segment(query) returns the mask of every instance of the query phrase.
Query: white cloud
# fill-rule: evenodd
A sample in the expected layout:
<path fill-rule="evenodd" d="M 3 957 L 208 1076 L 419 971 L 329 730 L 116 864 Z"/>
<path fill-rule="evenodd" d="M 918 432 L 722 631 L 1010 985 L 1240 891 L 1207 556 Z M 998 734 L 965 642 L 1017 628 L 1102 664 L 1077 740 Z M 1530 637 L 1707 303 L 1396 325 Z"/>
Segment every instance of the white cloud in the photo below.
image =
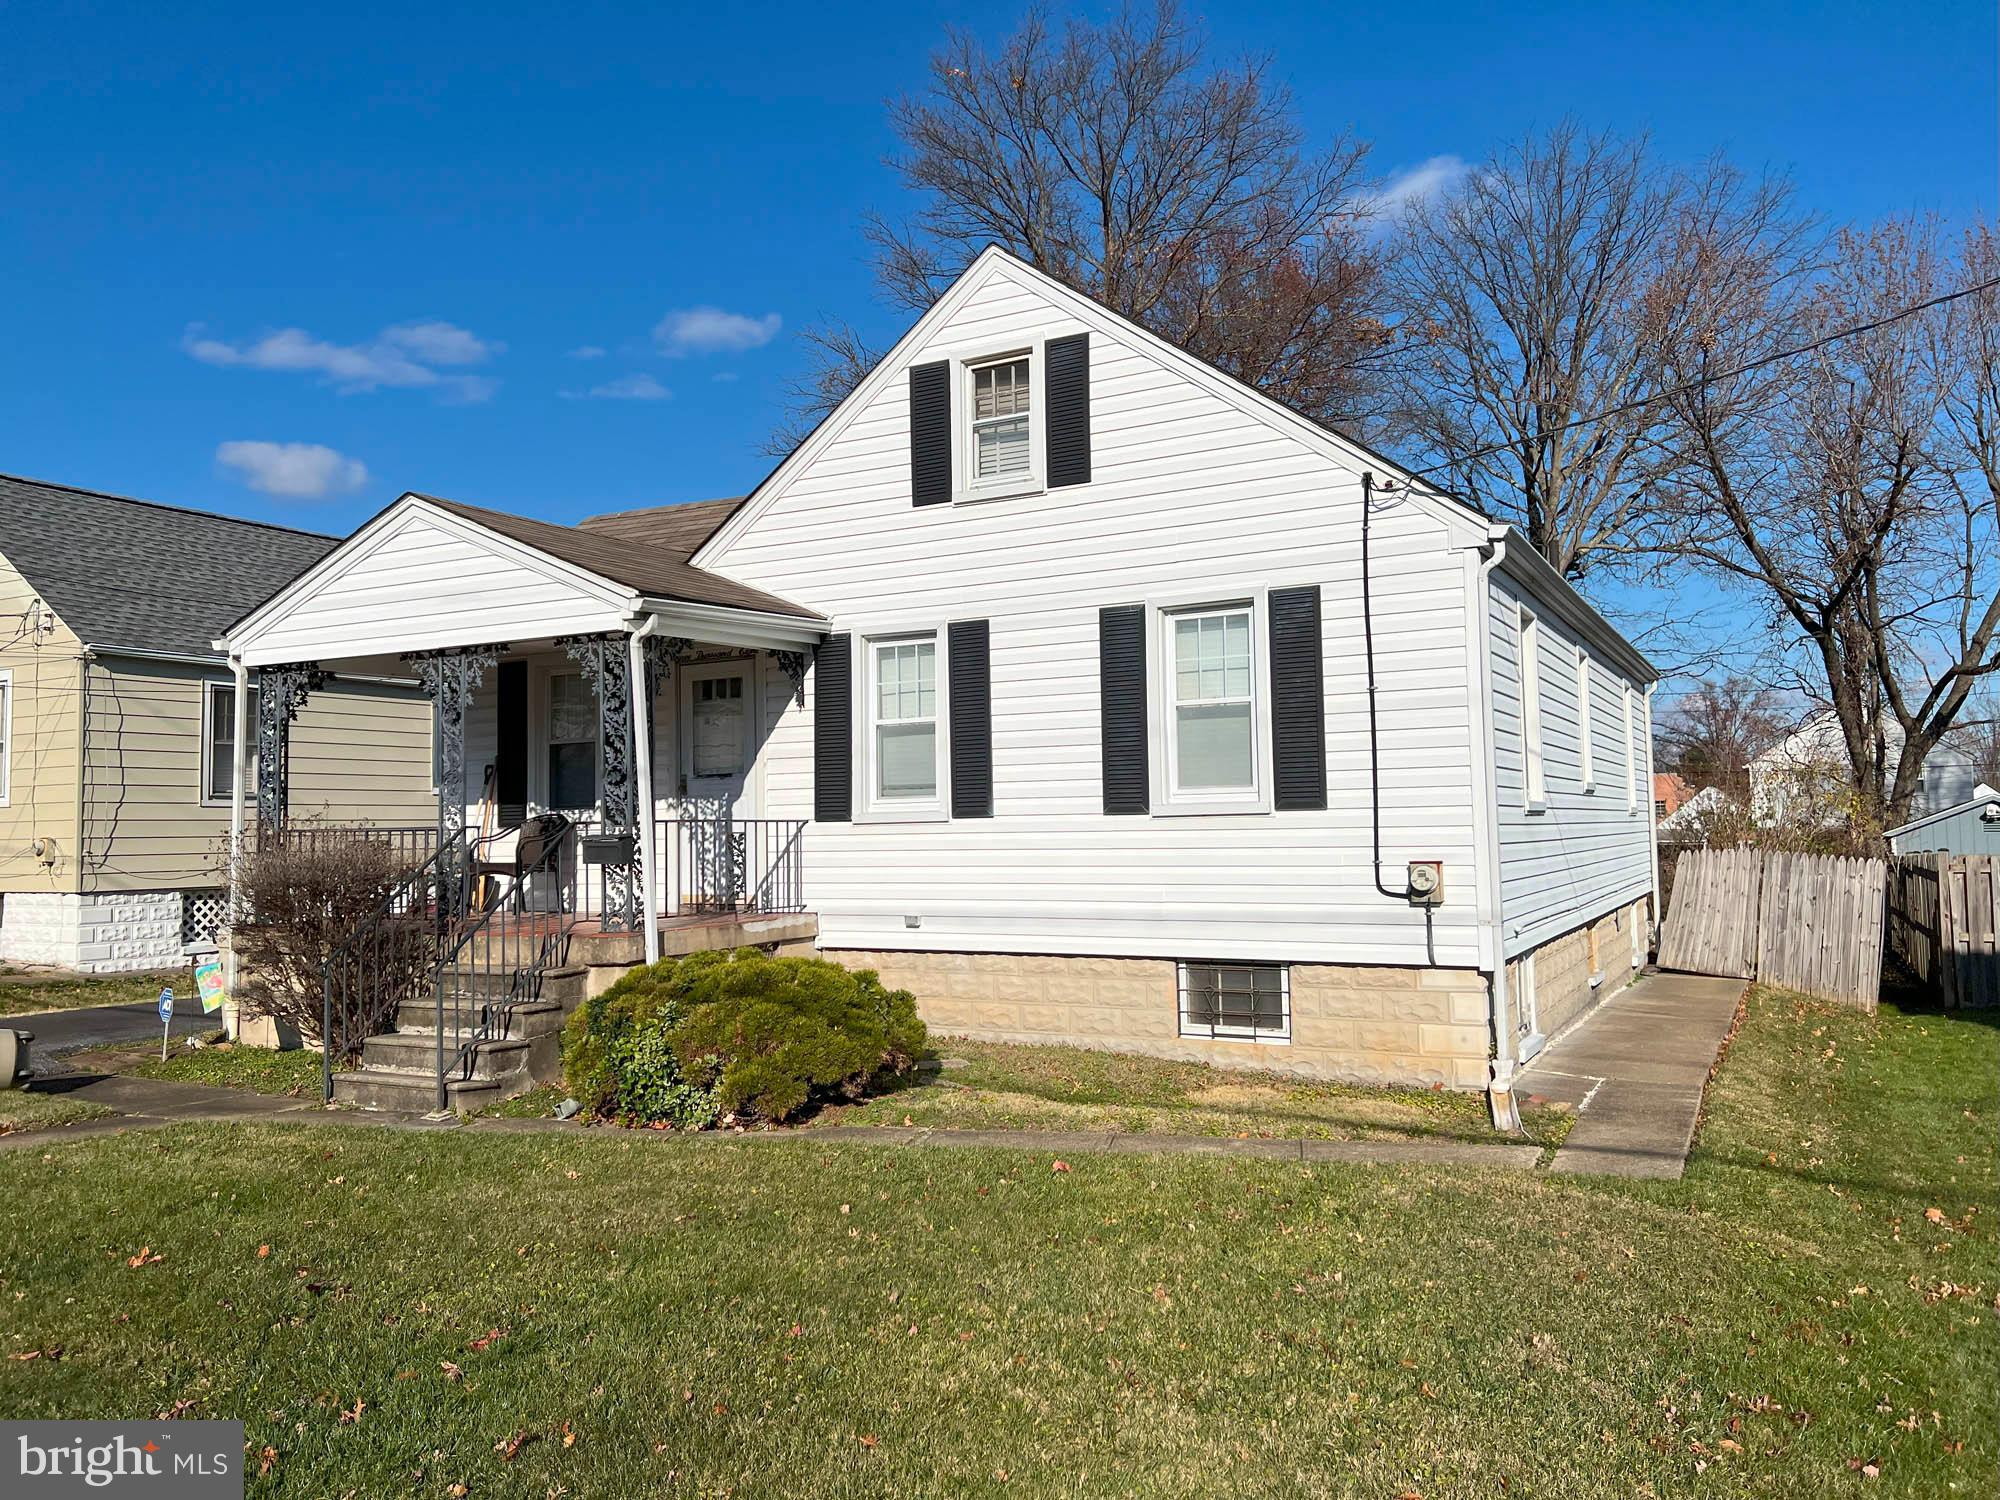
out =
<path fill-rule="evenodd" d="M 443 367 L 479 364 L 505 348 L 454 325 L 436 320 L 392 325 L 367 342 L 345 346 L 320 339 L 299 328 L 282 328 L 249 343 L 234 343 L 206 336 L 199 324 L 188 328 L 182 345 L 191 356 L 211 365 L 317 375 L 343 394 L 390 388 L 432 389 L 444 399 L 466 402 L 484 401 L 498 386 L 492 378 L 443 372 Z"/>
<path fill-rule="evenodd" d="M 601 346 L 587 344 L 572 349 L 567 352 L 567 357 L 579 360 L 594 360 L 602 358 L 606 355 L 607 350 Z"/>
<path fill-rule="evenodd" d="M 321 444 L 256 441 L 229 441 L 219 444 L 215 457 L 251 488 L 273 496 L 292 499 L 316 499 L 357 490 L 368 481 L 366 465 Z"/>
<path fill-rule="evenodd" d="M 1392 174 L 1370 201 L 1368 217 L 1389 222 L 1399 219 L 1409 208 L 1449 191 L 1460 183 L 1472 168 L 1462 159 L 1449 154 L 1432 157 L 1414 166 Z"/>
<path fill-rule="evenodd" d="M 674 355 L 741 352 L 764 346 L 776 336 L 782 325 L 782 318 L 776 313 L 753 317 L 710 306 L 699 306 L 669 312 L 653 330 L 655 341 L 664 352 Z"/>
<path fill-rule="evenodd" d="M 670 399 L 671 391 L 650 374 L 635 373 L 616 378 L 583 391 L 563 390 L 559 394 L 566 399 L 605 399 L 651 401 Z"/>

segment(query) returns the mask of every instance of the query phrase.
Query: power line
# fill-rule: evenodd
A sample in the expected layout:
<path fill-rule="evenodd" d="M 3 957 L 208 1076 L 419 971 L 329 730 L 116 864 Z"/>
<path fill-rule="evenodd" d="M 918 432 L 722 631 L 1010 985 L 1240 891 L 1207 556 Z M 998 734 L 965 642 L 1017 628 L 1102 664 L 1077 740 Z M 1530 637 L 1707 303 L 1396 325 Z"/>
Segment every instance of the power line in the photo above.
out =
<path fill-rule="evenodd" d="M 1833 343 L 1885 327 L 1957 299 L 2000 287 L 2000 275 L 1980 283 L 1946 292 L 1877 319 L 1831 332 L 1806 343 L 1769 354 L 1726 371 L 1712 374 L 1611 407 L 1580 416 L 1538 435 L 1545 438 L 1556 436 L 1575 427 L 1625 414 L 1718 381 L 1731 379 L 1773 363 L 1810 353 Z M 1497 453 L 1515 451 L 1517 443 L 1502 442 L 1408 473 L 1408 478 L 1417 479 Z"/>

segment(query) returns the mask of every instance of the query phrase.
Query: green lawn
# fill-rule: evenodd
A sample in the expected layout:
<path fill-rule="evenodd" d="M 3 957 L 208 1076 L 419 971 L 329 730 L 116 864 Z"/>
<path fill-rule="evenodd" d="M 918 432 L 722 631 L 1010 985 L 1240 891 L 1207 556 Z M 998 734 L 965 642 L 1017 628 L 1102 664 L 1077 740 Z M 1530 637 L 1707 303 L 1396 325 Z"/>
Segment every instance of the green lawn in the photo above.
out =
<path fill-rule="evenodd" d="M 184 1003 L 194 992 L 190 972 L 184 968 L 162 972 L 96 977 L 50 975 L 0 967 L 0 1018 L 53 1010 L 139 1002 L 153 1004 L 163 986 L 172 985 Z"/>
<path fill-rule="evenodd" d="M 61 1094 L 46 1094 L 19 1089 L 0 1090 L 0 1135 L 70 1124 L 79 1121 L 108 1116 L 112 1112 L 103 1107 Z"/>
<path fill-rule="evenodd" d="M 1340 1086 L 1272 1074 L 1057 1046 L 1030 1046 L 938 1039 L 935 1045 L 949 1066 L 863 1104 L 823 1110 L 812 1123 L 986 1129 L 1040 1129 L 1286 1138 L 1447 1138 L 1495 1141 L 1484 1096 L 1446 1091 Z M 1556 1122 L 1555 1111 L 1536 1111 L 1525 1124 L 1538 1139 Z"/>
<path fill-rule="evenodd" d="M 186 1127 L 0 1157 L 0 1407 L 11 1416 L 240 1415 L 250 1426 L 253 1494 L 592 1496 L 1174 1495 L 1281 1496 L 1993 1495 L 2000 1464 L 1994 1133 L 2000 1042 L 1990 1023 L 1885 1010 L 1877 1021 L 1760 995 L 1729 1055 L 1686 1181 L 1640 1185 L 1465 1172 L 1092 1155 L 1065 1164 L 1032 1153 L 666 1139 L 604 1130 L 521 1136 L 294 1127 Z"/>
<path fill-rule="evenodd" d="M 301 1049 L 284 1050 L 224 1044 L 195 1048 L 181 1045 L 163 1061 L 150 1048 L 138 1064 L 119 1070 L 141 1077 L 246 1089 L 265 1094 L 297 1097 L 320 1096 L 323 1082 L 321 1057 L 317 1051 Z"/>

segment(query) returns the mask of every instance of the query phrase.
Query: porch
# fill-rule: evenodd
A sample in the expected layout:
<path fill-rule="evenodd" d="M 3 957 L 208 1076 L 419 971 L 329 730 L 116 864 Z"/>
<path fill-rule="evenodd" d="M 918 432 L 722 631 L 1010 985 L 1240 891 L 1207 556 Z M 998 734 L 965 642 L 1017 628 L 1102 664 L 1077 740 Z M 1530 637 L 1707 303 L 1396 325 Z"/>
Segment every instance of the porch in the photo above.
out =
<path fill-rule="evenodd" d="M 806 908 L 805 806 L 779 804 L 771 751 L 803 697 L 808 661 L 827 624 L 810 611 L 693 569 L 685 518 L 676 545 L 649 545 L 649 534 L 600 535 L 411 495 L 371 522 L 321 564 L 234 627 L 225 643 L 236 678 L 236 724 L 255 724 L 256 837 L 267 848 L 338 838 L 387 842 L 401 876 L 328 967 L 326 1031 L 334 1054 L 411 1063 L 442 1108 L 476 1080 L 546 1071 L 563 1011 L 631 965 L 700 948 L 810 940 L 816 930 Z M 415 682 L 432 700 L 436 828 L 325 828 L 288 819 L 288 729 L 301 704 L 333 677 Z M 240 849 L 249 817 L 250 735 L 237 735 L 231 839 Z"/>

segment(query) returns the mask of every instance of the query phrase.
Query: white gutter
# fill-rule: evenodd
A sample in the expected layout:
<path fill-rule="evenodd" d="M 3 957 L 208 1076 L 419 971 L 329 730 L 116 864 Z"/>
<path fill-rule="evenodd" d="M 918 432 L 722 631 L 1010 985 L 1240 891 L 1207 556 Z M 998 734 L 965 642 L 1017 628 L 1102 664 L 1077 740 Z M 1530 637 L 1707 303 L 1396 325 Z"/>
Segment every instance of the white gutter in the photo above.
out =
<path fill-rule="evenodd" d="M 1477 569 L 1474 601 L 1478 616 L 1478 671 L 1472 685 L 1477 703 L 1476 723 L 1477 735 L 1475 773 L 1478 778 L 1477 795 L 1493 804 L 1485 821 L 1483 858 L 1490 873 L 1490 901 L 1479 917 L 1488 934 L 1486 946 L 1492 966 L 1489 979 L 1490 1015 L 1493 1037 L 1489 1103 L 1496 1128 L 1517 1133 L 1521 1126 L 1513 1092 L 1516 1067 L 1508 996 L 1497 791 L 1496 748 L 1492 687 L 1491 575 L 1507 556 L 1508 528 L 1496 527 L 1488 538 L 1488 551 Z"/>
<path fill-rule="evenodd" d="M 1651 861 L 1650 931 L 1647 950 L 1650 954 L 1651 941 L 1663 926 L 1664 914 L 1661 908 L 1661 887 L 1658 830 L 1657 800 L 1654 795 L 1654 728 L 1652 705 L 1656 684 L 1648 683 L 1645 688 L 1646 770 L 1643 792 L 1648 823 Z"/>
<path fill-rule="evenodd" d="M 650 614 L 643 622 L 628 633 L 629 698 L 632 715 L 638 809 L 637 846 L 639 851 L 644 962 L 650 966 L 660 959 L 660 939 L 655 881 L 658 854 L 654 838 L 655 805 L 649 695 L 647 691 L 643 641 L 659 629 L 659 616 Z"/>
<path fill-rule="evenodd" d="M 248 721 L 248 668 L 239 657 L 228 662 L 233 676 L 233 759 L 230 813 L 228 924 L 232 930 L 230 946 L 225 966 L 225 1030 L 232 1040 L 238 1036 L 240 1005 L 235 991 L 239 969 L 234 931 L 242 916 L 242 884 L 247 787 L 251 749 L 255 742 L 255 729 Z"/>

